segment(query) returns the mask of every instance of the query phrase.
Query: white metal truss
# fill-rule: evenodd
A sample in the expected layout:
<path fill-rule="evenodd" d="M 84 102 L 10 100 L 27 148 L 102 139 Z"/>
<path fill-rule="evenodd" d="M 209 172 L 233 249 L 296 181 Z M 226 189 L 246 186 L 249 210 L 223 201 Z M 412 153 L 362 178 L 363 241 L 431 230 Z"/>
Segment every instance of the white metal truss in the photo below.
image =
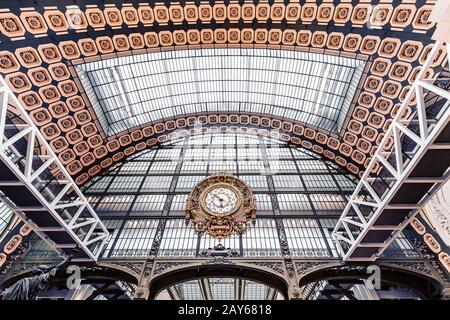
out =
<path fill-rule="evenodd" d="M 436 42 L 433 47 L 393 120 L 344 210 L 332 234 L 338 250 L 344 261 L 375 261 L 430 197 L 449 177 L 450 158 L 447 153 L 450 148 L 449 141 L 442 141 L 442 136 L 448 137 L 448 127 L 450 123 L 450 93 L 447 88 L 450 80 L 441 74 L 448 74 L 448 68 L 430 80 L 426 74 L 434 74 L 432 69 L 439 54 L 450 53 L 450 43 Z M 443 169 L 436 175 L 435 163 L 424 164 L 421 160 L 435 151 L 441 151 L 445 158 L 439 160 Z M 400 192 L 406 193 L 403 198 L 410 199 L 417 195 L 416 203 L 399 203 Z M 410 107 L 412 111 L 407 119 L 405 115 Z M 419 163 L 422 169 L 418 175 Z M 432 173 L 427 177 L 426 172 Z M 423 193 L 418 192 L 427 188 Z M 436 105 L 440 107 L 433 110 Z"/>
<path fill-rule="evenodd" d="M 64 256 L 68 256 L 75 252 L 80 252 L 74 256 L 73 261 L 96 261 L 98 257 L 109 238 L 109 233 L 91 206 L 43 136 L 1 76 L 0 78 L 0 200 L 32 227 L 34 231 L 52 247 Z"/>

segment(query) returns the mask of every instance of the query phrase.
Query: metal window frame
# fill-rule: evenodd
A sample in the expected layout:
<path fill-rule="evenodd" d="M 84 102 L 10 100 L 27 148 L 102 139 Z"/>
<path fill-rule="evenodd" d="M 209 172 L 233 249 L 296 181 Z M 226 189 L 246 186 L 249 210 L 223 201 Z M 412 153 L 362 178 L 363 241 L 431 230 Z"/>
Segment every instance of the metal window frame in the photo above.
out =
<path fill-rule="evenodd" d="M 366 60 L 341 56 L 318 55 L 310 52 L 264 52 L 258 49 L 215 48 L 217 49 L 200 49 L 178 56 L 177 52 L 160 52 L 137 57 L 122 57 L 81 64 L 77 65 L 78 76 L 86 91 L 105 131 L 112 135 L 131 125 L 170 117 L 181 110 L 185 113 L 198 112 L 202 110 L 211 111 L 224 108 L 230 111 L 234 111 L 257 108 L 263 113 L 273 114 L 299 121 L 335 134 L 339 133 L 353 105 L 353 97 L 363 76 Z M 220 85 L 209 87 L 215 82 L 219 83 L 233 81 L 229 79 L 203 79 L 199 74 L 214 72 L 219 75 L 230 68 L 222 65 L 222 58 L 246 59 L 250 57 L 262 58 L 277 64 L 292 63 L 299 70 L 279 70 L 271 65 L 255 67 L 249 64 L 238 68 L 241 64 L 237 63 L 235 67 L 240 71 L 248 73 L 259 72 L 273 72 L 273 79 L 266 79 L 258 74 L 245 80 L 246 85 L 242 86 L 242 91 L 227 91 L 219 90 Z M 305 76 L 317 78 L 318 88 L 313 88 L 306 83 L 293 84 L 289 81 L 281 83 L 276 79 L 281 75 Z M 142 79 L 160 75 L 167 83 L 157 82 L 153 86 L 139 89 L 125 85 L 129 81 L 147 81 Z M 268 96 L 264 103 L 255 98 L 246 101 L 227 99 L 221 96 L 227 92 L 233 96 L 239 92 L 244 96 L 261 95 Z M 300 105 L 310 103 L 312 108 L 293 107 L 288 103 L 278 105 L 272 102 L 277 95 L 282 99 L 300 99 Z M 290 94 L 283 94 L 281 89 L 269 94 L 257 90 L 253 87 L 261 83 L 274 88 L 280 86 L 284 89 L 290 88 Z M 322 67 L 331 66 L 343 69 L 338 72 L 318 74 L 306 63 Z M 198 98 L 213 91 L 223 99 L 208 101 Z M 139 73 L 132 67 L 137 65 L 146 68 L 155 69 L 151 75 Z M 198 59 L 217 60 L 215 66 L 198 64 Z M 291 93 L 299 88 L 308 90 L 301 99 Z M 131 103 L 137 90 L 148 92 L 136 102 Z M 196 92 L 184 92 L 184 87 L 188 84 L 197 88 Z M 187 79 L 178 72 L 195 74 L 192 79 Z M 177 58 L 176 64 L 181 63 L 180 70 L 170 67 Z M 155 106 L 167 99 L 171 99 L 172 104 Z M 334 92 L 334 87 L 343 85 L 338 94 Z M 157 97 L 149 94 L 150 90 L 158 92 Z M 201 84 L 208 84 L 208 89 L 200 89 Z M 317 113 L 318 107 L 329 111 Z M 336 86 L 326 86 L 331 80 Z M 190 97 L 177 101 L 186 94 Z M 171 86 L 175 86 L 180 90 L 174 90 Z M 167 88 L 162 93 L 159 88 Z M 129 109 L 130 104 L 135 106 Z M 322 102 L 317 104 L 317 99 Z"/>
<path fill-rule="evenodd" d="M 254 143 L 258 144 L 258 150 L 263 149 L 262 145 L 267 145 L 267 150 L 273 150 L 273 143 L 283 156 L 277 160 L 302 161 L 308 161 L 327 162 L 326 167 L 331 166 L 333 170 L 327 170 L 323 175 L 333 175 L 339 169 L 334 165 L 305 149 L 301 149 L 302 156 L 295 152 L 295 147 L 286 145 L 278 145 L 277 141 L 272 139 L 268 140 L 261 137 L 251 135 L 214 133 L 200 136 L 192 136 L 180 138 L 182 145 L 175 145 L 171 142 L 159 146 L 157 150 L 170 150 L 175 148 L 180 150 L 180 155 L 169 159 L 158 159 L 159 151 L 150 159 L 141 159 L 139 155 L 132 156 L 128 161 L 145 162 L 178 161 L 183 154 L 183 163 L 192 161 L 192 158 L 186 159 L 186 151 L 193 150 L 198 152 L 206 149 L 203 160 L 208 163 L 204 172 L 198 175 L 205 176 L 216 171 L 209 167 L 210 162 L 221 161 L 212 155 L 214 149 L 230 149 L 234 159 L 238 159 L 241 152 Z M 264 210 L 261 214 L 261 218 L 280 220 L 277 224 L 281 225 L 283 219 L 300 218 L 318 219 L 323 217 L 320 213 L 314 214 L 313 211 L 307 213 L 301 212 L 290 212 L 286 214 L 274 211 L 278 206 L 273 204 L 278 200 L 273 196 L 280 192 L 287 194 L 316 194 L 322 192 L 303 190 L 279 191 L 272 183 L 269 189 L 266 175 L 260 175 L 261 171 L 250 173 L 243 173 L 241 164 L 246 160 L 237 160 L 236 172 L 241 178 L 250 177 L 260 177 L 265 180 L 267 189 L 253 192 L 256 196 L 267 195 L 267 199 L 270 204 L 270 210 Z M 105 210 L 101 212 L 97 210 L 100 217 L 105 221 L 112 219 L 121 219 L 125 220 L 130 219 L 184 219 L 183 210 L 165 216 L 162 212 L 158 214 L 150 213 L 141 216 L 133 215 L 130 210 L 120 215 L 110 213 Z M 109 194 L 109 190 L 95 191 L 90 191 L 90 182 L 82 189 L 86 196 L 94 196 L 107 197 L 111 195 L 128 194 L 139 195 L 150 194 L 154 195 L 159 194 L 188 195 L 190 189 L 174 190 L 169 192 L 158 190 L 148 192 L 141 189 L 137 191 L 126 190 Z M 150 171 L 146 173 L 128 174 L 122 176 L 166 176 L 168 173 L 154 172 Z M 173 175 L 178 177 L 178 184 L 181 178 L 196 178 L 198 173 L 183 173 L 177 170 Z M 121 175 L 119 167 L 103 173 L 103 177 L 111 176 L 116 177 Z M 203 246 L 204 239 L 197 239 L 197 253 L 211 245 Z M 261 152 L 257 157 L 268 166 L 271 160 Z M 240 244 L 232 247 L 240 250 L 242 256 L 244 255 L 243 238 L 239 238 Z M 341 190 L 337 184 L 335 195 L 344 194 L 350 196 L 351 192 Z M 295 171 L 288 176 L 309 175 L 314 174 L 313 172 L 305 173 Z M 194 149 L 190 143 L 193 140 L 199 140 L 203 143 Z M 244 250 L 250 255 L 257 247 Z M 269 250 L 261 255 L 271 257 Z M 269 175 L 274 177 L 280 174 L 288 175 L 280 172 Z M 341 211 L 332 214 L 337 219 Z M 140 151 L 142 155 L 146 156 L 148 151 Z M 246 140 L 252 138 L 250 142 Z M 277 239 L 278 244 L 281 239 Z M 111 182 L 110 186 L 115 183 Z"/>

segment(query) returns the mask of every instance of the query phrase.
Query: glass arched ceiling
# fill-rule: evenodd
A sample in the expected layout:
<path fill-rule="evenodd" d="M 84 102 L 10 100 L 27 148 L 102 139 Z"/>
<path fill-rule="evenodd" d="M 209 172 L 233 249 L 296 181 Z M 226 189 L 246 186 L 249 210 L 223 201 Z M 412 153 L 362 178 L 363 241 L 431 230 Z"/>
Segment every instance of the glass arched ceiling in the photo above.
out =
<path fill-rule="evenodd" d="M 4 232 L 8 227 L 11 222 L 12 218 L 13 218 L 14 214 L 7 206 L 0 201 L 0 239 L 1 241 Z"/>
<path fill-rule="evenodd" d="M 242 257 L 283 257 L 283 250 L 288 250 L 291 257 L 302 258 L 337 258 L 337 252 L 331 234 L 357 183 L 356 178 L 342 171 L 340 167 L 310 151 L 290 145 L 279 140 L 247 134 L 219 132 L 187 136 L 171 142 L 166 142 L 128 157 L 125 161 L 112 167 L 83 186 L 82 191 L 110 232 L 111 238 L 101 256 L 102 259 L 147 258 L 153 248 L 156 252 L 155 257 L 168 258 L 186 258 L 199 257 L 203 251 L 216 246 L 220 241 L 207 235 L 197 236 L 191 223 L 186 227 L 184 210 L 187 198 L 194 186 L 205 177 L 220 171 L 227 171 L 245 181 L 252 190 L 255 197 L 257 212 L 256 224 L 241 236 L 234 235 L 221 241 L 222 245 L 236 252 Z M 417 254 L 411 242 L 401 235 L 385 253 L 385 257 L 415 257 Z M 163 228 L 162 236 L 155 244 L 154 240 L 159 228 Z M 280 231 L 286 235 L 283 241 L 279 236 Z"/>
<path fill-rule="evenodd" d="M 216 112 L 247 112 L 270 115 L 293 120 L 337 134 L 344 123 L 365 65 L 365 61 L 338 56 L 307 52 L 263 49 L 225 48 L 181 50 L 134 55 L 86 63 L 76 66 L 77 71 L 106 134 L 111 135 L 127 129 L 153 121 L 184 114 Z"/>
<path fill-rule="evenodd" d="M 278 290 L 264 284 L 246 279 L 238 278 L 212 277 L 204 277 L 178 283 L 167 288 L 158 293 L 155 300 L 282 300 L 283 296 Z"/>

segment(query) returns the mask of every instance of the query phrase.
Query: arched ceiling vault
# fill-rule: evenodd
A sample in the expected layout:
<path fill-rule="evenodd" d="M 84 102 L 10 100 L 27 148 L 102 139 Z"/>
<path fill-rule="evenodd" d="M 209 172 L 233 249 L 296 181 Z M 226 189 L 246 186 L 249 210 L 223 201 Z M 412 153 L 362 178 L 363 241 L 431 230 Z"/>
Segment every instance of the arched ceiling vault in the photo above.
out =
<path fill-rule="evenodd" d="M 211 126 L 246 126 L 264 129 L 278 129 L 291 141 L 325 156 L 355 174 L 361 173 L 364 169 L 431 48 L 431 36 L 435 25 L 427 21 L 434 1 L 373 1 L 319 1 L 217 2 L 197 1 L 190 3 L 127 1 L 103 1 L 99 0 L 77 1 L 78 7 L 59 1 L 1 1 L 0 6 L 0 72 L 28 111 L 30 115 L 78 183 L 83 184 L 103 169 L 144 148 L 164 140 L 175 130 L 189 128 L 195 119 Z M 112 135 L 107 136 L 74 67 L 90 62 L 127 56 L 174 50 L 200 49 L 201 48 L 250 48 L 299 51 L 368 61 L 360 85 L 356 91 L 348 118 L 339 132 L 331 132 L 312 125 L 273 115 L 217 111 L 194 115 L 180 114 L 164 119 L 155 119 L 150 123 L 142 123 Z M 445 57 L 442 53 L 434 64 L 440 65 Z"/>

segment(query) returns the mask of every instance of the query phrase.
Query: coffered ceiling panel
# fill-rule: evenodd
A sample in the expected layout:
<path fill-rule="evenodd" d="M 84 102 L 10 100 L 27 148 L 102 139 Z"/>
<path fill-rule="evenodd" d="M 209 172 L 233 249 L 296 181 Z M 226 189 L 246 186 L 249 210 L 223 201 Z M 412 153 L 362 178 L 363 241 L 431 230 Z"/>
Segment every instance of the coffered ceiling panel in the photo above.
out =
<path fill-rule="evenodd" d="M 431 0 L 408 1 L 324 1 L 252 2 L 226 3 L 199 1 L 189 4 L 154 1 L 131 1 L 127 2 L 94 0 L 72 2 L 49 0 L 19 1 L 0 1 L 0 72 L 78 183 L 83 184 L 103 170 L 144 148 L 179 137 L 178 129 L 190 131 L 198 121 L 211 128 L 240 126 L 264 135 L 270 135 L 272 130 L 280 130 L 277 137 L 311 150 L 333 161 L 355 174 L 363 172 L 431 48 L 435 24 L 427 21 L 435 2 Z M 109 64 L 126 86 L 115 86 L 105 77 L 86 89 L 75 67 L 81 68 L 98 64 L 92 71 L 93 80 Z M 360 84 L 355 90 L 355 107 L 347 107 L 351 94 L 344 95 L 338 84 L 352 88 L 356 83 L 345 75 L 358 67 L 345 61 L 366 61 Z M 97 102 L 93 97 L 94 87 L 105 92 Z M 442 51 L 433 67 L 441 66 L 446 54 Z M 131 93 L 138 84 L 143 85 L 140 97 Z M 302 66 L 315 66 L 308 72 L 302 71 Z M 293 65 L 290 56 L 303 62 Z M 256 65 L 244 66 L 254 60 L 260 62 Z M 103 102 L 105 113 L 97 112 Z M 219 50 L 228 50 L 226 59 Z M 231 65 L 231 69 L 224 70 L 222 64 Z M 247 87 L 238 86 L 245 78 Z M 429 76 L 439 71 L 429 69 Z M 220 60 L 221 72 L 215 69 Z M 298 70 L 298 74 L 292 74 L 289 69 Z"/>

